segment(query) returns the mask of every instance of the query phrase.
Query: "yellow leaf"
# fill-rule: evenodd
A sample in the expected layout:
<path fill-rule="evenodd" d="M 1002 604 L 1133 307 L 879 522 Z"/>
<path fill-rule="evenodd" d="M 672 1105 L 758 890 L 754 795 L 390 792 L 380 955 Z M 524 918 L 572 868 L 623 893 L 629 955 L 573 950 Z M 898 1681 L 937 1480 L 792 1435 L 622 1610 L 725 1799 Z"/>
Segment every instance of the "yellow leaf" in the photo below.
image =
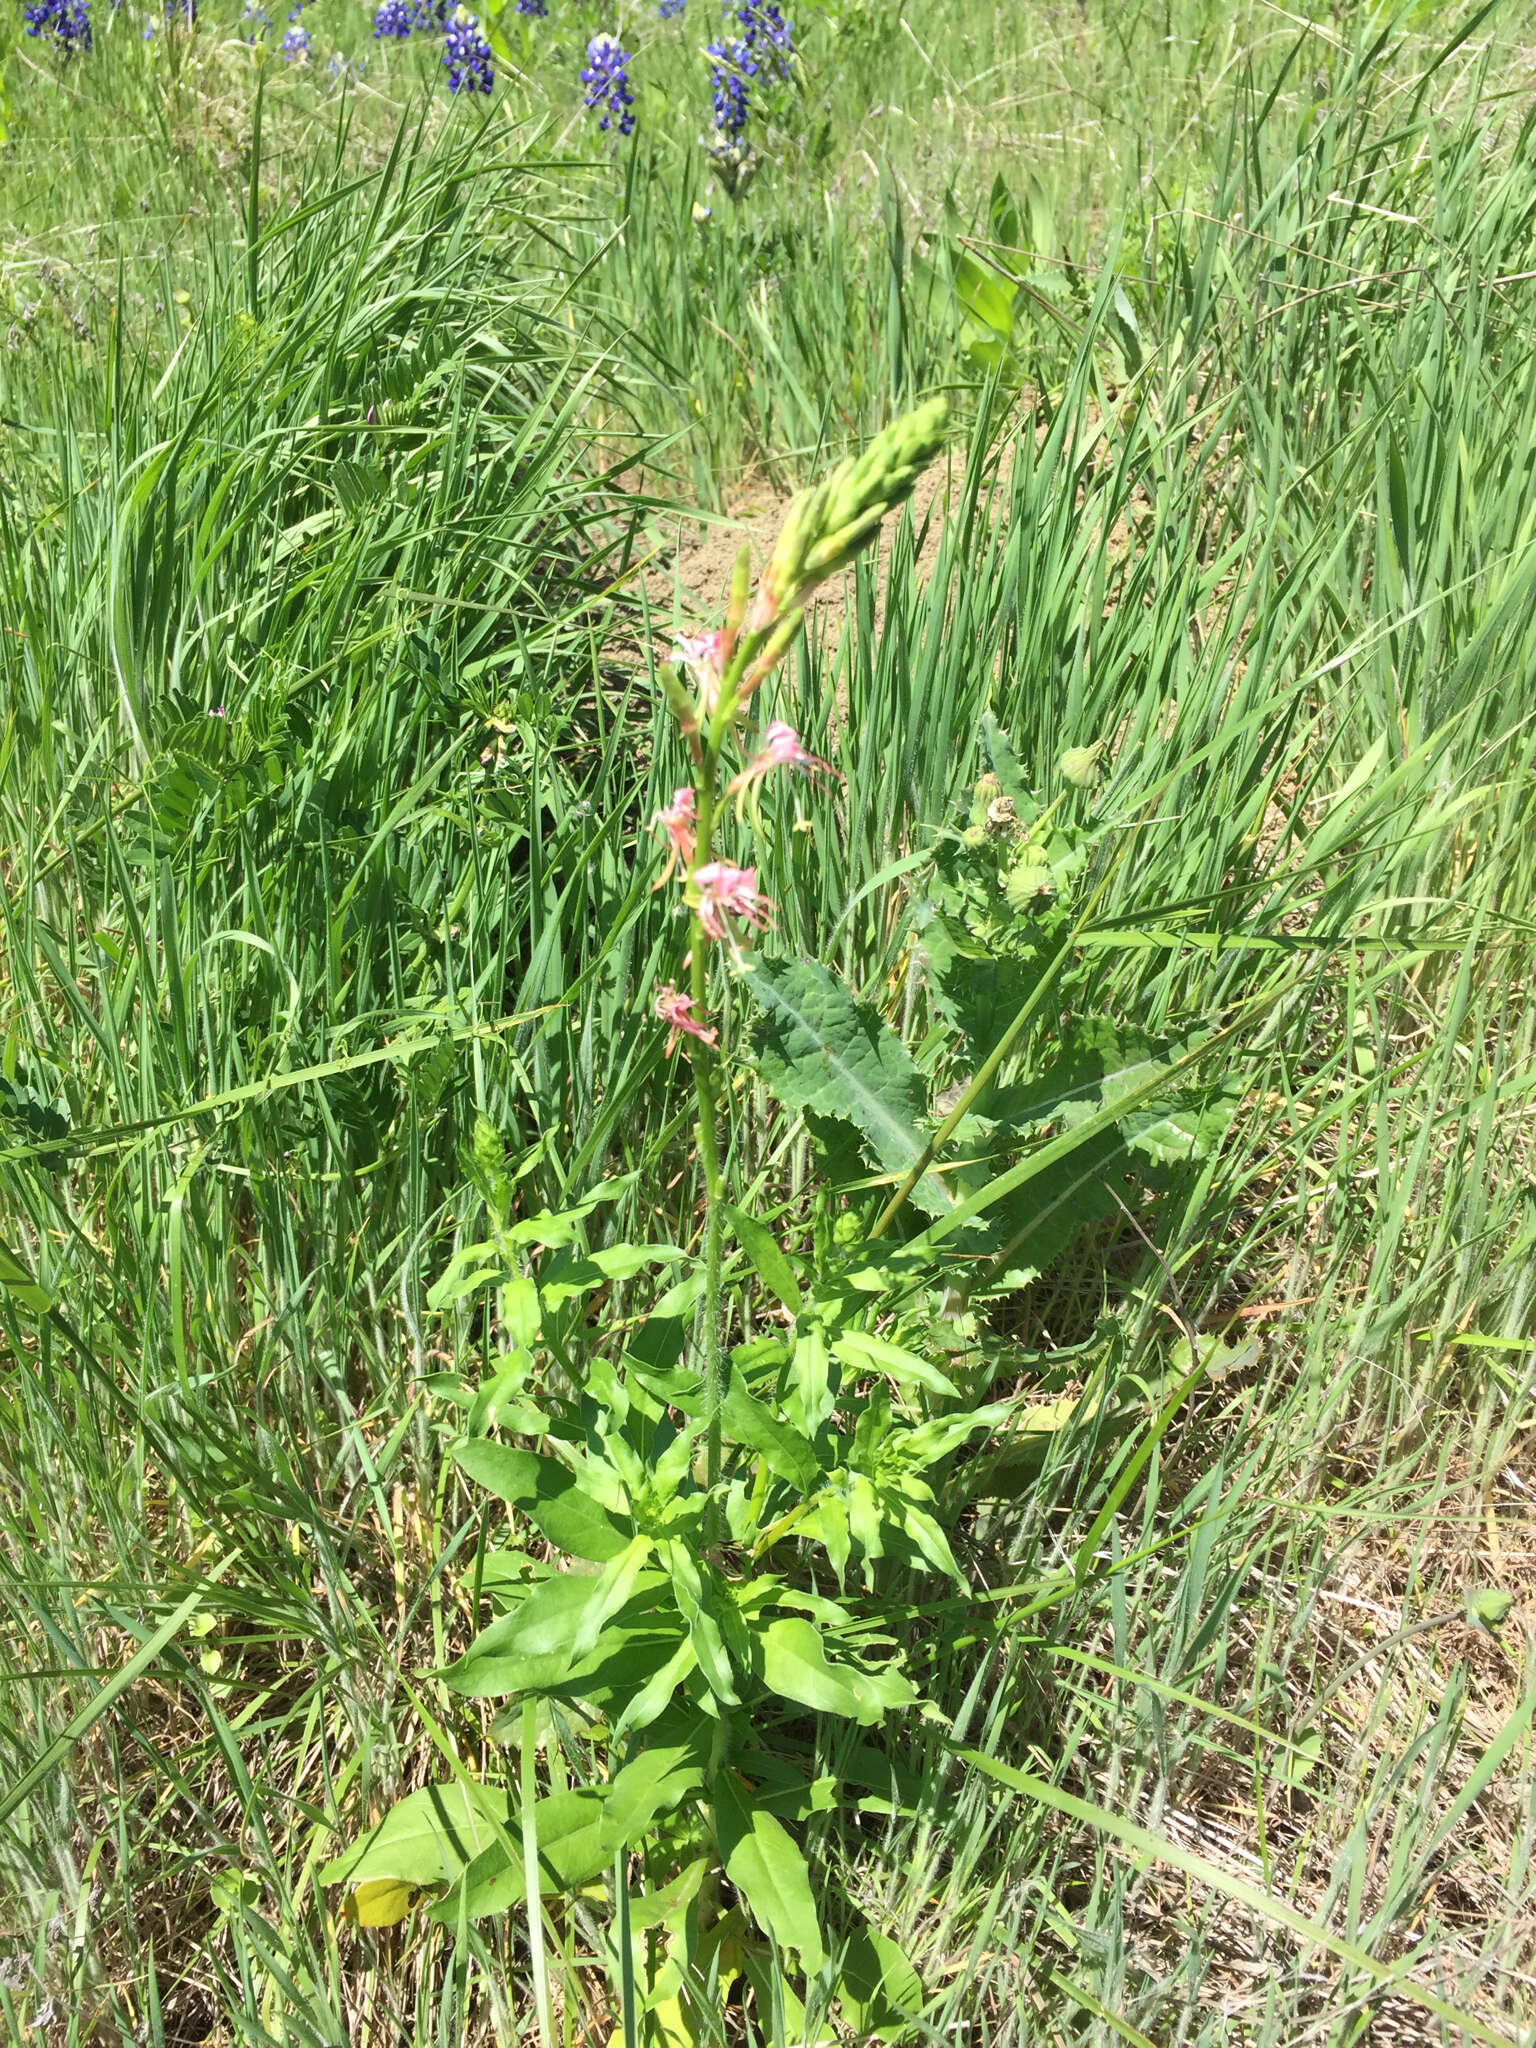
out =
<path fill-rule="evenodd" d="M 343 1909 L 345 1916 L 361 1927 L 384 1927 L 396 1925 L 407 1917 L 421 1887 L 397 1879 L 384 1878 L 363 1882 L 350 1894 Z"/>

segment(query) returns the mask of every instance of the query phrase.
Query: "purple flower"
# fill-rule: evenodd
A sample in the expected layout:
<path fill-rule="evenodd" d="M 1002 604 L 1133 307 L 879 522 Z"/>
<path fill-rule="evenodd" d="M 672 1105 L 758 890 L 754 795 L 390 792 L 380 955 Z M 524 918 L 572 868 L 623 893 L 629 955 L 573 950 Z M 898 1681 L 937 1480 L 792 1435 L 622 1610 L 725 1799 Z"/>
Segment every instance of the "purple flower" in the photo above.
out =
<path fill-rule="evenodd" d="M 295 18 L 298 12 L 296 7 L 289 17 L 290 24 L 284 35 L 280 46 L 282 55 L 290 62 L 307 62 L 310 55 L 310 34 Z"/>
<path fill-rule="evenodd" d="M 410 36 L 414 22 L 414 9 L 409 0 L 382 0 L 373 17 L 372 33 L 375 38 L 395 38 L 403 40 Z"/>
<path fill-rule="evenodd" d="M 479 33 L 478 17 L 459 7 L 446 30 L 443 62 L 449 73 L 449 90 L 455 93 L 462 91 L 490 93 L 493 81 L 490 46 Z"/>
<path fill-rule="evenodd" d="M 521 15 L 534 18 L 546 18 L 548 13 L 547 0 L 516 0 L 516 11 Z"/>
<path fill-rule="evenodd" d="M 598 129 L 604 132 L 615 126 L 619 135 L 628 135 L 634 129 L 633 96 L 627 75 L 632 53 L 621 47 L 615 36 L 604 33 L 591 38 L 587 47 L 587 65 L 579 75 L 586 90 L 584 105 L 588 110 L 599 111 Z"/>
<path fill-rule="evenodd" d="M 665 20 L 679 17 L 684 11 L 687 0 L 660 0 L 657 10 L 658 18 Z"/>
<path fill-rule="evenodd" d="M 88 51 L 93 47 L 87 0 L 36 0 L 24 9 L 25 32 L 32 37 L 49 36 L 62 59 L 67 60 L 79 51 Z"/>

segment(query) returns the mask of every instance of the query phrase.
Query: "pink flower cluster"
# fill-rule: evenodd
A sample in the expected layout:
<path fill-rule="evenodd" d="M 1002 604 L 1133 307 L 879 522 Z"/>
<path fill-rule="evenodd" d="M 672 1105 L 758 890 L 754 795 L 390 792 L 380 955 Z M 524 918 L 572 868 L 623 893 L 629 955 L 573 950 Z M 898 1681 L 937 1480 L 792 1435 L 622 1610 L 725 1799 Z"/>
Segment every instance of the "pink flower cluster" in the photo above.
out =
<path fill-rule="evenodd" d="M 737 946 L 736 924 L 751 932 L 769 929 L 775 906 L 758 890 L 756 867 L 741 868 L 715 859 L 696 866 L 698 821 L 695 789 L 687 786 L 675 788 L 670 804 L 654 813 L 652 828 L 664 834 L 668 859 L 655 887 L 660 888 L 677 873 L 684 879 L 700 932 L 707 940 Z M 726 794 L 739 797 L 778 768 L 835 778 L 831 764 L 806 750 L 792 726 L 777 720 L 767 726 L 760 750 L 728 784 Z M 728 639 L 724 632 L 688 637 L 678 642 L 673 658 L 688 669 L 698 689 L 702 716 L 711 718 L 719 699 Z M 718 1033 L 693 1014 L 694 997 L 668 982 L 660 985 L 655 1000 L 655 1015 L 670 1028 L 666 1051 L 671 1055 L 684 1035 L 713 1048 Z"/>

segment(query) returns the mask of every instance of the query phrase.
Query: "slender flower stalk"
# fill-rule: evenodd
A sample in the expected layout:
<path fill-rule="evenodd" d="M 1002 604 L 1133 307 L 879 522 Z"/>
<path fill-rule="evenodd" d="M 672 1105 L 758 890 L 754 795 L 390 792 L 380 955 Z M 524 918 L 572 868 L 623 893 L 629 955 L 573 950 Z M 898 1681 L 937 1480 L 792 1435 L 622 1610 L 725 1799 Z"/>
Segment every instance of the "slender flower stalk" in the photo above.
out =
<path fill-rule="evenodd" d="M 722 860 L 716 846 L 723 754 L 751 695 L 787 655 L 803 623 L 805 601 L 817 584 L 846 565 L 876 532 L 883 517 L 903 500 L 942 444 L 948 409 L 939 398 L 891 424 L 865 451 L 792 503 L 768 567 L 752 592 L 748 550 L 738 558 L 725 625 L 714 632 L 682 638 L 672 657 L 693 687 L 663 671 L 663 687 L 694 762 L 694 777 L 651 822 L 667 837 L 668 856 L 662 882 L 679 873 L 690 924 L 687 991 L 661 983 L 653 1000 L 657 1018 L 669 1027 L 668 1053 L 686 1039 L 695 1086 L 699 1156 L 705 1184 L 703 1363 L 707 1482 L 713 1496 L 721 1478 L 721 1413 L 729 1383 L 721 1303 L 725 1201 L 719 1126 L 722 1073 L 718 1028 L 708 1024 L 710 967 L 718 947 L 737 969 L 745 969 L 744 938 L 771 925 L 774 907 L 757 887 L 757 869 Z M 724 795 L 739 797 L 777 769 L 836 779 L 830 764 L 806 750 L 793 726 L 776 719 L 765 728 L 761 749 L 725 784 Z M 627 61 L 611 38 L 597 38 L 589 50 L 589 104 L 601 103 L 606 80 Z M 779 44 L 777 8 L 765 7 L 763 41 L 781 56 L 787 55 L 788 30 Z M 719 1542 L 718 1502 L 710 1509 L 709 1542 Z"/>

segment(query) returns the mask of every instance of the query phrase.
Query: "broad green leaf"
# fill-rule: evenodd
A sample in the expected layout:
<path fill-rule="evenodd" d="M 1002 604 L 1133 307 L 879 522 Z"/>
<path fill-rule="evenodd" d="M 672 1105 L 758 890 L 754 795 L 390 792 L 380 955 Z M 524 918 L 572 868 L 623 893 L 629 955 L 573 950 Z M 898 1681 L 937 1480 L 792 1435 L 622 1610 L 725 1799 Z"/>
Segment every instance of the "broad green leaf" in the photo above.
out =
<path fill-rule="evenodd" d="M 925 1141 L 920 1126 L 927 1102 L 923 1081 L 901 1041 L 873 1008 L 857 1002 L 845 985 L 821 964 L 811 961 L 758 961 L 747 982 L 764 1015 L 755 1036 L 759 1069 L 768 1088 L 788 1105 L 844 1119 L 859 1129 L 882 1170 L 903 1175 L 917 1163 Z M 926 1174 L 913 1196 L 926 1209 L 942 1214 L 954 1206 L 937 1176 Z"/>
<path fill-rule="evenodd" d="M 534 1809 L 540 1864 L 539 1889 L 543 1896 L 571 1895 L 608 1869 L 612 1857 L 603 1837 L 607 1788 L 585 1787 L 556 1792 L 536 1802 Z M 453 1925 L 462 1911 L 472 1920 L 526 1906 L 526 1881 L 521 1855 L 499 1841 L 491 1845 L 464 1870 L 460 1882 L 431 1909 L 430 1920 Z"/>
<path fill-rule="evenodd" d="M 800 1331 L 796 1339 L 790 1367 L 788 1392 L 785 1404 L 786 1413 L 807 1439 L 813 1438 L 833 1411 L 836 1395 L 832 1363 L 826 1337 L 819 1327 Z"/>
<path fill-rule="evenodd" d="M 710 1689 L 724 1705 L 740 1704 L 726 1641 L 712 1595 L 713 1567 L 706 1562 L 702 1569 L 685 1544 L 675 1539 L 666 1542 L 663 1552 L 677 1605 L 687 1624 L 698 1667 Z"/>
<path fill-rule="evenodd" d="M 806 1493 L 816 1485 L 820 1465 L 809 1439 L 750 1394 L 739 1372 L 733 1370 L 720 1418 L 726 1437 L 758 1452 L 771 1474 Z"/>
<path fill-rule="evenodd" d="M 673 1809 L 688 1793 L 702 1788 L 703 1778 L 699 1750 L 688 1744 L 668 1744 L 642 1750 L 623 1767 L 608 1785 L 604 1808 L 603 1843 L 608 1856 L 638 1841 L 659 1814 Z"/>
<path fill-rule="evenodd" d="M 521 1691 L 543 1691 L 567 1685 L 579 1667 L 575 1647 L 591 1611 L 602 1601 L 601 1579 L 567 1572 L 538 1583 L 516 1608 L 481 1632 L 464 1655 L 442 1673 L 444 1683 L 468 1697 L 498 1697 Z M 655 1588 L 664 1583 L 660 1572 L 641 1575 L 640 1585 Z M 600 1642 L 591 1654 L 598 1657 L 604 1645 Z M 615 1630 L 614 1645 L 622 1639 Z"/>
<path fill-rule="evenodd" d="M 696 1666 L 697 1660 L 691 1637 L 685 1637 L 659 1667 L 653 1671 L 637 1689 L 632 1689 L 615 1714 L 611 1738 L 615 1743 L 628 1733 L 639 1732 L 652 1725 L 667 1708 L 679 1687 Z"/>
<path fill-rule="evenodd" d="M 887 1375 L 899 1385 L 916 1385 L 939 1395 L 957 1398 L 958 1389 L 946 1375 L 920 1356 L 883 1339 L 860 1332 L 846 1332 L 833 1342 L 832 1349 L 835 1355 L 861 1372 L 877 1372 Z"/>
<path fill-rule="evenodd" d="M 52 1307 L 52 1297 L 46 1289 L 38 1285 L 27 1267 L 4 1242 L 0 1240 L 0 1284 L 25 1306 L 39 1313 L 45 1313 Z"/>
<path fill-rule="evenodd" d="M 881 2030 L 898 2030 L 906 2019 L 921 2010 L 923 1999 L 922 1983 L 905 1953 L 895 1941 L 862 1923 L 849 1937 L 842 1954 L 838 1990 L 843 2020 L 862 2038 L 877 2037 Z"/>
<path fill-rule="evenodd" d="M 782 1824 L 761 1809 L 729 1771 L 721 1771 L 715 1780 L 714 1799 L 717 1838 L 726 1872 L 757 1919 L 780 1946 L 796 1950 L 808 1975 L 822 1968 L 825 1956 L 808 1870 L 803 1854 Z"/>
<path fill-rule="evenodd" d="M 457 1781 L 423 1788 L 401 1799 L 369 1834 L 322 1869 L 318 1880 L 325 1885 L 389 1880 L 420 1887 L 452 1881 L 497 1838 L 497 1824 L 506 1825 L 509 1808 L 505 1792 Z"/>
<path fill-rule="evenodd" d="M 726 1205 L 724 1212 L 758 1278 L 792 1314 L 798 1316 L 801 1309 L 801 1295 L 790 1260 L 772 1233 L 761 1222 L 738 1209 Z"/>
<path fill-rule="evenodd" d="M 903 1677 L 893 1671 L 873 1676 L 829 1660 L 821 1631 L 803 1617 L 783 1617 L 772 1622 L 756 1636 L 764 1683 L 776 1694 L 822 1712 L 836 1713 L 870 1727 L 882 1719 L 890 1707 L 911 1704 L 917 1697 Z"/>
<path fill-rule="evenodd" d="M 461 1247 L 454 1253 L 440 1278 L 427 1292 L 427 1307 L 434 1312 L 439 1312 L 485 1286 L 516 1278 L 501 1248 L 493 1242 L 485 1241 Z"/>
<path fill-rule="evenodd" d="M 617 1280 L 630 1279 L 649 1265 L 681 1262 L 688 1255 L 675 1246 L 619 1244 L 580 1257 L 563 1251 L 541 1268 L 538 1278 L 538 1290 L 545 1307 L 553 1307 Z"/>
<path fill-rule="evenodd" d="M 631 1538 L 608 1512 L 583 1491 L 574 1473 L 556 1460 L 485 1438 L 454 1446 L 451 1455 L 467 1476 L 502 1500 L 520 1509 L 560 1551 L 583 1560 L 604 1563 L 624 1552 Z"/>

